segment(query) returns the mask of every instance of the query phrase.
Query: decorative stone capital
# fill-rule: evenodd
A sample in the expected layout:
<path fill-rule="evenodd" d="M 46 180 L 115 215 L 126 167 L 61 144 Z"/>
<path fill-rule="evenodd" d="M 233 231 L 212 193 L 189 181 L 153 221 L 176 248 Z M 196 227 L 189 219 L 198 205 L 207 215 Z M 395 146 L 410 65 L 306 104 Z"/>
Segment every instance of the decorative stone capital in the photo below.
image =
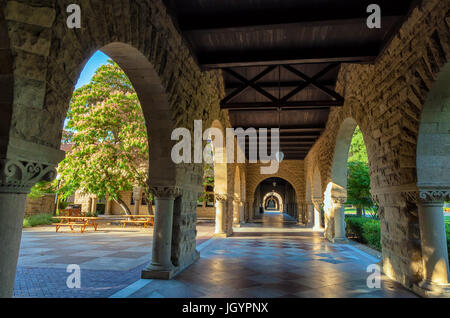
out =
<path fill-rule="evenodd" d="M 4 159 L 0 159 L 0 192 L 15 193 L 28 193 L 33 185 L 40 181 L 52 181 L 56 176 L 56 171 L 55 166 L 48 164 L 20 160 Z"/>
<path fill-rule="evenodd" d="M 218 201 L 226 201 L 228 198 L 229 197 L 225 194 L 223 194 L 215 193 L 215 200 Z"/>
<path fill-rule="evenodd" d="M 450 190 L 446 189 L 429 189 L 425 190 L 419 190 L 418 194 L 418 198 L 419 202 L 431 202 L 436 203 L 443 202 L 449 200 L 450 200 Z"/>
<path fill-rule="evenodd" d="M 156 198 L 169 199 L 174 199 L 180 196 L 182 192 L 180 187 L 175 187 L 159 186 L 155 186 L 153 187 L 149 187 L 149 192 L 155 196 Z"/>
<path fill-rule="evenodd" d="M 340 206 L 344 205 L 344 204 L 347 200 L 347 198 L 343 197 L 333 197 L 332 200 L 333 204 L 336 205 L 340 205 Z"/>
<path fill-rule="evenodd" d="M 313 205 L 315 205 L 319 206 L 323 203 L 323 199 L 321 198 L 313 198 L 312 201 Z"/>

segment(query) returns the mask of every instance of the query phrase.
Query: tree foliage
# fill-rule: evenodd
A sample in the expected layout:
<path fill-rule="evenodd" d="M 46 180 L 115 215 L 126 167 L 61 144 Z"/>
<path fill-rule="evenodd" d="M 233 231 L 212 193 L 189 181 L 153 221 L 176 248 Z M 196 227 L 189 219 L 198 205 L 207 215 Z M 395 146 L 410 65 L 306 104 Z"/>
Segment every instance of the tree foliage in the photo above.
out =
<path fill-rule="evenodd" d="M 347 203 L 354 205 L 357 210 L 357 214 L 360 214 L 366 210 L 375 216 L 377 210 L 371 198 L 370 189 L 370 177 L 367 153 L 362 133 L 358 126 L 357 126 L 353 135 L 349 151 L 347 182 Z"/>
<path fill-rule="evenodd" d="M 58 170 L 61 176 L 61 192 L 68 194 L 70 189 L 78 189 L 85 193 L 92 193 L 101 198 L 106 196 L 117 201 L 125 212 L 129 214 L 129 210 L 118 194 L 122 191 L 130 191 L 135 186 L 143 187 L 147 194 L 148 149 L 147 132 L 141 107 L 136 93 L 129 79 L 116 63 L 109 61 L 109 63 L 98 68 L 95 74 L 89 83 L 74 91 L 67 118 L 66 129 L 71 132 L 70 140 L 74 145 L 60 165 Z"/>

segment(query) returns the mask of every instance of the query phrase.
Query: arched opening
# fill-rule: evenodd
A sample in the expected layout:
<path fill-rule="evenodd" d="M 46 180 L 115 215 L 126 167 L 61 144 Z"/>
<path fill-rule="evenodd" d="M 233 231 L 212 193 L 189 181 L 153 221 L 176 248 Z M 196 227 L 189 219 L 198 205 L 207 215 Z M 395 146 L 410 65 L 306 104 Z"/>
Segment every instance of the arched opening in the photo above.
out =
<path fill-rule="evenodd" d="M 320 171 L 318 167 L 319 166 L 315 166 L 313 170 L 311 185 L 312 185 L 311 190 L 312 194 L 313 212 L 314 217 L 313 218 L 313 230 L 319 230 L 323 229 L 324 225 L 323 197 L 322 188 L 322 183 Z"/>
<path fill-rule="evenodd" d="M 332 176 L 331 182 L 327 186 L 325 193 L 325 207 L 326 230 L 325 234 L 328 239 L 334 242 L 346 242 L 346 226 L 348 223 L 349 233 L 355 233 L 353 227 L 362 222 L 376 223 L 375 227 L 379 229 L 379 223 L 370 219 L 365 219 L 357 220 L 350 218 L 351 216 L 364 217 L 369 216 L 377 220 L 377 209 L 372 201 L 370 191 L 370 181 L 368 157 L 363 135 L 359 127 L 354 119 L 349 117 L 342 122 L 336 141 L 336 145 L 333 159 Z M 375 239 L 369 243 L 373 247 L 380 250 L 379 238 L 377 243 Z M 353 237 L 359 241 L 367 244 L 368 241 L 366 237 Z M 373 236 L 379 235 L 379 230 Z M 347 207 L 343 206 L 346 202 Z"/>
<path fill-rule="evenodd" d="M 284 210 L 283 201 L 282 197 L 279 193 L 275 192 L 267 192 L 263 199 L 264 205 L 264 209 L 268 211 L 277 212 L 283 212 Z"/>
<path fill-rule="evenodd" d="M 256 188 L 254 194 L 254 204 L 253 208 L 255 211 L 256 218 L 260 218 L 264 216 L 264 214 L 271 213 L 277 213 L 284 214 L 288 220 L 295 220 L 297 213 L 298 206 L 296 192 L 291 183 L 284 179 L 277 177 L 270 177 L 260 182 Z M 270 201 L 273 206 L 269 205 Z"/>
<path fill-rule="evenodd" d="M 418 285 L 431 294 L 442 289 L 450 291 L 449 268 L 450 230 L 450 217 L 443 209 L 445 201 L 450 201 L 450 167 L 449 163 L 450 153 L 450 132 L 449 128 L 450 118 L 450 63 L 447 63 L 441 70 L 438 76 L 426 98 L 422 111 L 419 129 L 416 158 L 418 197 L 418 206 L 421 240 L 423 267 L 423 281 Z"/>

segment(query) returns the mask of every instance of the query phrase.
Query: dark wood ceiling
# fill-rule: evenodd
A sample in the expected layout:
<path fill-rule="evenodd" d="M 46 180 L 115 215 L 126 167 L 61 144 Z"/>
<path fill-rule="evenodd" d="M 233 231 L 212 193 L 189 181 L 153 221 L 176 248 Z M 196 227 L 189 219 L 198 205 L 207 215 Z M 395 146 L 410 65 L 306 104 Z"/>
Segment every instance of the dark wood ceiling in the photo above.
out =
<path fill-rule="evenodd" d="M 223 69 L 227 97 L 222 102 L 222 109 L 228 109 L 232 127 L 281 128 L 281 149 L 285 154 L 285 159 L 303 159 L 322 131 L 327 121 L 330 107 L 343 106 L 343 98 L 334 92 L 340 63 L 371 63 L 380 55 L 409 13 L 413 6 L 417 4 L 417 0 L 381 0 L 375 1 L 355 0 L 164 0 L 168 11 L 186 41 L 198 63 L 203 69 L 218 68 Z M 377 3 L 381 9 L 381 29 L 371 29 L 367 27 L 367 5 Z"/>

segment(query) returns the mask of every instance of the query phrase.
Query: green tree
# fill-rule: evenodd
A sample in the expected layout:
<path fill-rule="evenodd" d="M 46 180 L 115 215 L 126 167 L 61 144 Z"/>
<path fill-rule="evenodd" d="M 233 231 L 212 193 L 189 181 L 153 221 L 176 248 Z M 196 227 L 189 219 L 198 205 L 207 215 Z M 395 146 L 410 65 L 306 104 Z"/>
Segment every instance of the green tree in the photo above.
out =
<path fill-rule="evenodd" d="M 370 178 L 367 153 L 362 133 L 359 127 L 357 126 L 353 135 L 349 151 L 347 182 L 347 196 L 348 198 L 347 203 L 354 205 L 357 210 L 357 215 L 365 214 L 367 208 L 375 217 L 377 209 L 372 210 L 374 204 L 371 198 L 370 189 Z"/>
<path fill-rule="evenodd" d="M 143 187 L 146 194 L 144 198 L 150 203 L 147 183 L 148 151 L 147 132 L 141 107 L 136 93 L 129 79 L 116 63 L 109 61 L 109 63 L 98 68 L 90 83 L 76 90 L 73 94 L 67 118 L 66 129 L 71 132 L 70 140 L 74 143 L 72 148 L 60 165 L 58 170 L 61 175 L 61 185 L 60 192 L 67 196 L 72 189 L 78 189 L 85 193 L 92 193 L 101 198 L 106 196 L 118 203 L 126 214 L 130 214 L 129 208 L 119 195 L 120 191 L 130 191 L 135 186 Z"/>
<path fill-rule="evenodd" d="M 357 126 L 353 134 L 349 151 L 348 161 L 351 162 L 355 161 L 362 162 L 366 164 L 368 164 L 368 157 L 362 133 L 359 127 L 360 126 Z"/>

